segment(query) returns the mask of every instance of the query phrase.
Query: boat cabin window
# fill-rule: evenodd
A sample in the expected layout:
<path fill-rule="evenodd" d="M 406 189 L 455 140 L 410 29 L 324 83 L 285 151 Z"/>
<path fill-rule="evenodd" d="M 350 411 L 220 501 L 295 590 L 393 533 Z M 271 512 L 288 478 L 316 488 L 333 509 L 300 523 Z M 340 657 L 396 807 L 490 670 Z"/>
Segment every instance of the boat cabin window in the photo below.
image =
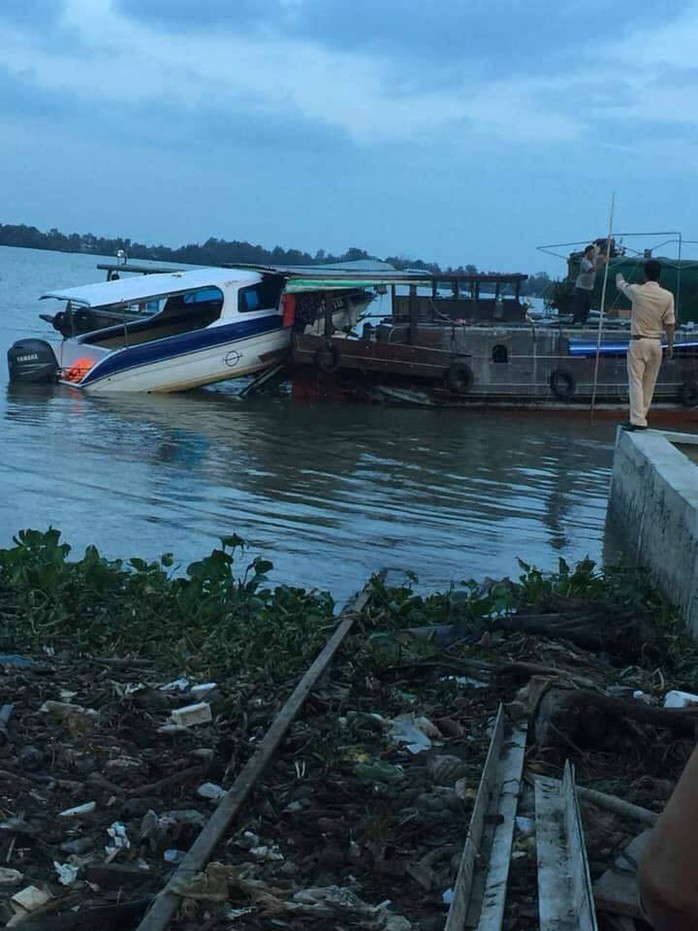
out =
<path fill-rule="evenodd" d="M 210 321 L 217 319 L 223 306 L 223 294 L 221 290 L 215 287 L 210 287 L 199 290 L 168 297 L 163 308 L 163 313 L 168 314 L 184 313 L 188 315 L 194 314 L 198 315 L 205 314 L 210 317 Z"/>
<path fill-rule="evenodd" d="M 223 292 L 214 286 L 151 300 L 119 308 L 122 318 L 106 319 L 92 326 L 84 326 L 81 331 L 86 334 L 80 341 L 110 349 L 116 349 L 192 332 L 206 327 L 219 319 L 224 303 Z"/>
<path fill-rule="evenodd" d="M 240 313 L 262 310 L 277 309 L 284 284 L 283 279 L 271 276 L 263 279 L 260 283 L 240 289 L 238 293 L 238 309 Z"/>
<path fill-rule="evenodd" d="M 508 350 L 506 346 L 501 344 L 496 344 L 492 350 L 492 363 L 508 363 Z"/>

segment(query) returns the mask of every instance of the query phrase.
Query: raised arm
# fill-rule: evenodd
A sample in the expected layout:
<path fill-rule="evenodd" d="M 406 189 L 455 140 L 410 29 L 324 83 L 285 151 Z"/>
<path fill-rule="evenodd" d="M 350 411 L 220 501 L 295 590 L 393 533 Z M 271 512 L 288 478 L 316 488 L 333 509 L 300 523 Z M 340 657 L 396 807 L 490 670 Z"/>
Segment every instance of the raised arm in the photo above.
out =
<path fill-rule="evenodd" d="M 628 299 L 632 300 L 632 290 L 634 287 L 634 285 L 628 283 L 624 278 L 622 274 L 616 273 L 615 280 L 616 288 L 620 291 L 625 294 Z"/>

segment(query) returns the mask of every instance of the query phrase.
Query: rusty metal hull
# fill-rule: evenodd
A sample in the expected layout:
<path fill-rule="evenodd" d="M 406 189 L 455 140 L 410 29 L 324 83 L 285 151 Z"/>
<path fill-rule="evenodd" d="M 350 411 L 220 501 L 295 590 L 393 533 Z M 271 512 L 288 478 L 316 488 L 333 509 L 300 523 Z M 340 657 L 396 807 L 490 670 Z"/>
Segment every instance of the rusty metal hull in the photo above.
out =
<path fill-rule="evenodd" d="M 462 407 L 543 410 L 588 410 L 594 391 L 596 360 L 593 352 L 585 357 L 570 355 L 570 340 L 596 340 L 596 331 L 527 326 L 492 326 L 472 327 L 420 325 L 416 343 L 409 343 L 409 327 L 387 327 L 377 340 L 299 336 L 293 346 L 293 376 L 295 396 L 343 396 L 383 402 Z M 698 404 L 698 354 L 688 352 L 662 364 L 654 396 L 655 405 L 691 415 L 692 404 Z M 628 388 L 625 352 L 599 357 L 595 402 L 602 409 L 627 410 Z"/>

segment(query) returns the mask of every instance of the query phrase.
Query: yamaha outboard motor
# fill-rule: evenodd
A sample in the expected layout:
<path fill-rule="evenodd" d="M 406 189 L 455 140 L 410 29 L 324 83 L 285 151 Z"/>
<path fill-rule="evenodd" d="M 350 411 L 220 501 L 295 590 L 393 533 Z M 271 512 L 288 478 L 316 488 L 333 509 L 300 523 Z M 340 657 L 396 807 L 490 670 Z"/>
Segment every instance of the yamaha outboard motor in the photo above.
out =
<path fill-rule="evenodd" d="M 11 382 L 51 382 L 57 380 L 59 366 L 53 350 L 50 344 L 43 340 L 32 338 L 27 338 L 16 341 L 8 351 L 8 357 L 9 377 Z"/>

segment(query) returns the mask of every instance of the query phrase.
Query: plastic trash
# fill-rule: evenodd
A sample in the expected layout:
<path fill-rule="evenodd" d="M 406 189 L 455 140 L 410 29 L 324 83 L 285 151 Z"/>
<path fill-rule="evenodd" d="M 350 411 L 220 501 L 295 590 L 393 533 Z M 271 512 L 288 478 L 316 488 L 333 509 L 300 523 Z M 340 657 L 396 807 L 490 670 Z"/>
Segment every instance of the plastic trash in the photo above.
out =
<path fill-rule="evenodd" d="M 170 864 L 177 865 L 183 860 L 186 855 L 186 852 L 178 849 L 168 849 L 164 851 L 163 857 L 165 861 Z"/>
<path fill-rule="evenodd" d="M 0 653 L 0 665 L 17 666 L 25 666 L 32 665 L 34 661 L 28 658 L 16 654 Z"/>
<path fill-rule="evenodd" d="M 4 886 L 19 885 L 23 878 L 23 873 L 15 869 L 4 867 L 0 867 L 0 886 Z"/>
<path fill-rule="evenodd" d="M 189 688 L 189 680 L 185 677 L 181 677 L 170 682 L 160 686 L 160 691 L 169 692 L 182 691 L 187 691 Z"/>
<path fill-rule="evenodd" d="M 466 686 L 478 689 L 487 688 L 491 684 L 475 677 L 466 676 L 450 675 L 443 678 L 443 681 L 453 681 L 460 685 Z"/>
<path fill-rule="evenodd" d="M 191 695 L 199 701 L 204 699 L 218 688 L 217 683 L 212 682 L 193 685 L 190 690 Z"/>
<path fill-rule="evenodd" d="M 216 784 L 211 782 L 206 782 L 199 786 L 196 791 L 200 797 L 212 800 L 218 800 L 227 794 L 227 790 Z"/>
<path fill-rule="evenodd" d="M 47 700 L 43 704 L 39 709 L 40 713 L 51 714 L 59 718 L 64 717 L 70 714 L 84 714 L 94 716 L 99 713 L 93 709 L 87 709 L 80 705 L 68 702 Z"/>
<path fill-rule="evenodd" d="M 257 847 L 252 847 L 249 852 L 259 860 L 264 861 L 280 861 L 285 859 L 283 854 L 279 849 L 277 845 L 264 845 Z"/>
<path fill-rule="evenodd" d="M 126 826 L 120 822 L 115 822 L 106 830 L 110 838 L 110 843 L 104 848 L 107 853 L 114 849 L 130 849 L 131 843 L 127 833 Z"/>
<path fill-rule="evenodd" d="M 58 882 L 62 885 L 69 886 L 75 883 L 79 872 L 79 866 L 67 863 L 63 864 L 53 860 L 53 865 L 58 877 Z"/>
<path fill-rule="evenodd" d="M 243 848 L 241 849 L 249 850 L 260 845 L 260 839 L 258 835 L 246 829 L 235 841 L 236 846 Z"/>
<path fill-rule="evenodd" d="M 399 744 L 404 744 L 409 752 L 415 755 L 431 748 L 432 744 L 430 737 L 441 737 L 439 730 L 426 717 L 418 717 L 408 714 L 402 714 L 389 721 L 390 728 L 389 735 L 392 741 Z"/>
<path fill-rule="evenodd" d="M 442 902 L 446 905 L 451 905 L 454 899 L 454 889 L 450 888 L 445 890 L 442 896 Z"/>
<path fill-rule="evenodd" d="M 532 834 L 535 830 L 535 822 L 533 818 L 525 816 L 517 816 L 515 819 L 515 824 L 518 831 L 525 834 Z"/>
<path fill-rule="evenodd" d="M 90 814 L 96 810 L 96 802 L 92 801 L 65 810 L 59 813 L 58 817 L 79 817 Z"/>
<path fill-rule="evenodd" d="M 698 695 L 678 690 L 671 690 L 665 694 L 664 705 L 665 708 L 684 708 L 698 704 Z"/>

